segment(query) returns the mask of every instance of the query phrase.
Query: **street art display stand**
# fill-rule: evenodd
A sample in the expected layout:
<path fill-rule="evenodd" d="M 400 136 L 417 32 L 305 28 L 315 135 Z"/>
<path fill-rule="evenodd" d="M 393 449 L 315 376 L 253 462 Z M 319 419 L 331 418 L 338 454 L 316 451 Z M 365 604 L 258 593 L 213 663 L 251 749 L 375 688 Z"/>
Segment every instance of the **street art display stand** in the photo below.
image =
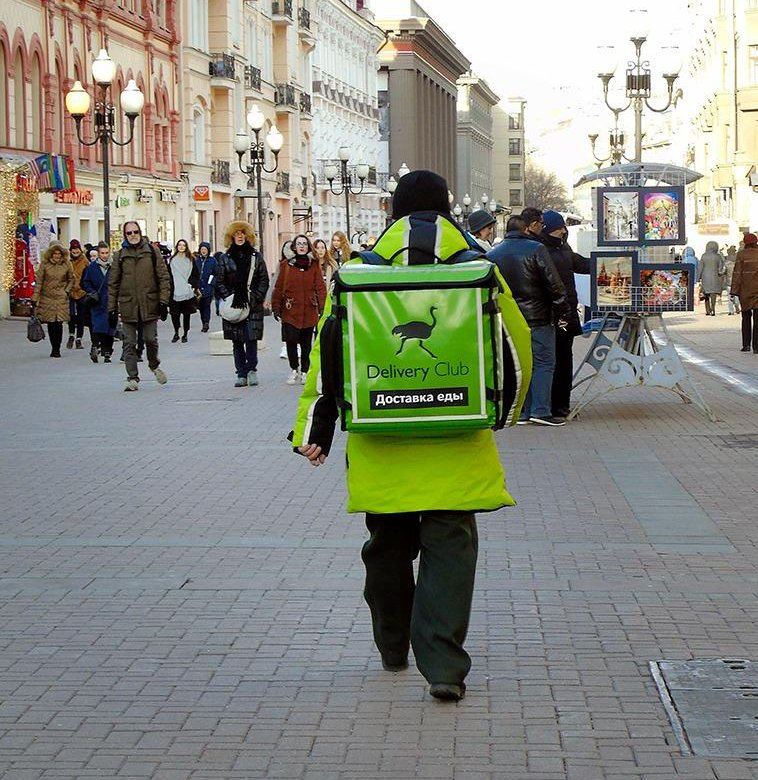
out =
<path fill-rule="evenodd" d="M 712 421 L 717 419 L 689 377 L 667 330 L 660 312 L 626 312 L 619 314 L 607 312 L 588 352 L 574 374 L 573 389 L 580 392 L 567 419 L 572 419 L 584 408 L 597 399 L 616 389 L 643 386 L 665 388 L 677 394 L 685 403 L 692 404 Z M 620 316 L 619 328 L 611 332 L 609 324 L 616 325 Z M 580 378 L 586 367 L 593 372 Z"/>

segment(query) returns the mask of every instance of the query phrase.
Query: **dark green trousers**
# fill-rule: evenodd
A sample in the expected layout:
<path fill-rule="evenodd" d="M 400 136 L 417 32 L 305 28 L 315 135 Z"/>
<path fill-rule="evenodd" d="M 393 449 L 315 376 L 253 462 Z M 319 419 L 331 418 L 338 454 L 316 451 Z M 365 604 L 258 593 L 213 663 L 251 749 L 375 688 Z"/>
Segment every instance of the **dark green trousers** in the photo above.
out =
<path fill-rule="evenodd" d="M 471 659 L 463 647 L 469 624 L 478 549 L 478 536 L 474 513 L 451 511 L 430 511 L 419 513 L 387 514 L 367 514 L 366 523 L 371 536 L 362 548 L 362 558 L 366 568 L 365 597 L 371 611 L 374 638 L 384 660 L 395 664 L 406 658 L 412 644 L 417 667 L 429 683 L 462 683 L 470 669 Z M 413 561 L 420 554 L 418 578 L 414 583 Z"/>

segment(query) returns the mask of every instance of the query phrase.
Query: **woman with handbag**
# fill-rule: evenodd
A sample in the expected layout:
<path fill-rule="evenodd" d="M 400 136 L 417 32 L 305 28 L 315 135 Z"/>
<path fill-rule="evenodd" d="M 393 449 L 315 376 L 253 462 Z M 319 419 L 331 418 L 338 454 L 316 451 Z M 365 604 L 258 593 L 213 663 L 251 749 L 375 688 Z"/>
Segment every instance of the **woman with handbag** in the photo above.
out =
<path fill-rule="evenodd" d="M 319 263 L 315 258 L 310 240 L 300 233 L 292 241 L 292 258 L 282 260 L 272 296 L 271 307 L 274 317 L 282 322 L 282 338 L 286 345 L 291 372 L 286 384 L 304 383 L 310 363 L 310 354 L 314 330 L 325 304 L 326 288 Z"/>
<path fill-rule="evenodd" d="M 63 323 L 69 322 L 69 294 L 74 287 L 75 279 L 74 269 L 69 259 L 69 251 L 60 242 L 51 242 L 43 254 L 41 262 L 37 270 L 36 283 L 32 301 L 34 313 L 42 323 L 46 323 L 51 344 L 50 358 L 61 358 L 60 350 L 63 334 Z"/>
<path fill-rule="evenodd" d="M 110 326 L 108 312 L 108 287 L 111 265 L 111 257 L 109 245 L 105 241 L 101 241 L 97 248 L 97 257 L 83 272 L 80 284 L 84 292 L 89 311 L 91 323 L 92 342 L 90 357 L 93 363 L 98 363 L 98 355 L 102 356 L 105 363 L 111 362 L 115 332 L 116 328 Z"/>
<path fill-rule="evenodd" d="M 224 244 L 228 248 L 218 261 L 216 283 L 216 293 L 220 301 L 219 310 L 222 320 L 224 339 L 232 340 L 235 367 L 237 376 L 234 387 L 254 386 L 258 384 L 257 371 L 257 341 L 263 338 L 264 304 L 269 285 L 269 276 L 261 254 L 255 250 L 256 235 L 251 225 L 243 221 L 232 221 L 225 231 Z"/>
<path fill-rule="evenodd" d="M 200 281 L 198 272 L 193 259 L 193 255 L 186 240 L 180 238 L 175 245 L 175 250 L 169 261 L 169 266 L 172 290 L 169 308 L 174 331 L 172 343 L 180 341 L 179 330 L 181 323 L 183 330 L 181 343 L 187 343 L 191 316 L 197 309 L 198 290 Z"/>
<path fill-rule="evenodd" d="M 723 287 L 723 281 L 726 271 L 725 261 L 718 249 L 718 243 L 710 240 L 706 245 L 706 250 L 698 263 L 696 281 L 700 283 L 700 295 L 705 304 L 705 316 L 715 316 L 716 297 L 721 294 Z"/>

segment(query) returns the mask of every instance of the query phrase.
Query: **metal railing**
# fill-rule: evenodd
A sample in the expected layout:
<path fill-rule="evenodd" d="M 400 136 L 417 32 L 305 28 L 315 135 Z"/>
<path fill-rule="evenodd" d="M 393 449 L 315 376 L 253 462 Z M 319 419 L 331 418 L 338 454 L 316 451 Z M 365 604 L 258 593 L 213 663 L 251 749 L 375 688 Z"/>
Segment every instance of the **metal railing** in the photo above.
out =
<path fill-rule="evenodd" d="M 309 10 L 303 7 L 298 7 L 298 23 L 299 27 L 310 31 L 310 21 L 311 19 Z"/>
<path fill-rule="evenodd" d="M 312 114 L 312 102 L 311 95 L 307 93 L 301 92 L 299 100 L 299 107 L 301 111 L 308 114 Z"/>
<path fill-rule="evenodd" d="M 244 69 L 244 83 L 245 89 L 253 89 L 261 92 L 262 77 L 261 70 L 254 66 L 246 65 Z"/>
<path fill-rule="evenodd" d="M 289 173 L 283 172 L 281 171 L 277 173 L 277 178 L 275 191 L 280 193 L 290 194 L 290 177 Z"/>
<path fill-rule="evenodd" d="M 302 197 L 308 197 L 308 187 L 309 181 L 308 177 L 304 176 L 301 179 Z"/>
<path fill-rule="evenodd" d="M 212 183 L 219 184 L 229 185 L 231 180 L 230 175 L 230 162 L 227 160 L 213 159 L 210 179 Z"/>
<path fill-rule="evenodd" d="M 234 80 L 236 76 L 235 63 L 234 55 L 223 53 L 212 53 L 209 65 L 209 75 L 213 77 L 221 77 Z"/>
<path fill-rule="evenodd" d="M 272 16 L 285 16 L 291 19 L 293 18 L 293 4 L 292 0 L 272 0 Z"/>
<path fill-rule="evenodd" d="M 277 106 L 281 105 L 285 105 L 293 107 L 297 107 L 296 95 L 294 86 L 289 84 L 277 84 L 275 88 L 275 103 Z"/>

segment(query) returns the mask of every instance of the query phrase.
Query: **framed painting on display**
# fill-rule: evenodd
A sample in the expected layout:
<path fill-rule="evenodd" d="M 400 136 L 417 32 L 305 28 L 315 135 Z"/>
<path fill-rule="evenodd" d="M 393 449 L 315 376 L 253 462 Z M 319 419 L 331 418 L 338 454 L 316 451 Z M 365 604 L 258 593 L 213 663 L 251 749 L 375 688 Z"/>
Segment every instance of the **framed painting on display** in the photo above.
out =
<path fill-rule="evenodd" d="M 637 251 L 619 250 L 618 251 L 596 252 L 591 253 L 591 307 L 593 311 L 601 312 L 614 311 L 630 311 L 634 309 L 633 288 L 637 279 L 637 259 L 638 255 Z"/>
<path fill-rule="evenodd" d="M 641 243 L 645 245 L 680 245 L 686 242 L 684 203 L 684 187 L 678 186 L 640 187 L 640 210 L 641 218 L 640 229 Z"/>
<path fill-rule="evenodd" d="M 597 246 L 605 246 L 638 245 L 640 241 L 640 188 L 632 187 L 600 187 L 597 191 L 597 223 L 598 227 Z"/>
<path fill-rule="evenodd" d="M 639 300 L 638 309 L 642 311 L 694 311 L 694 283 L 695 267 L 688 263 L 677 263 L 675 264 L 638 264 L 639 285 L 636 289 Z"/>

